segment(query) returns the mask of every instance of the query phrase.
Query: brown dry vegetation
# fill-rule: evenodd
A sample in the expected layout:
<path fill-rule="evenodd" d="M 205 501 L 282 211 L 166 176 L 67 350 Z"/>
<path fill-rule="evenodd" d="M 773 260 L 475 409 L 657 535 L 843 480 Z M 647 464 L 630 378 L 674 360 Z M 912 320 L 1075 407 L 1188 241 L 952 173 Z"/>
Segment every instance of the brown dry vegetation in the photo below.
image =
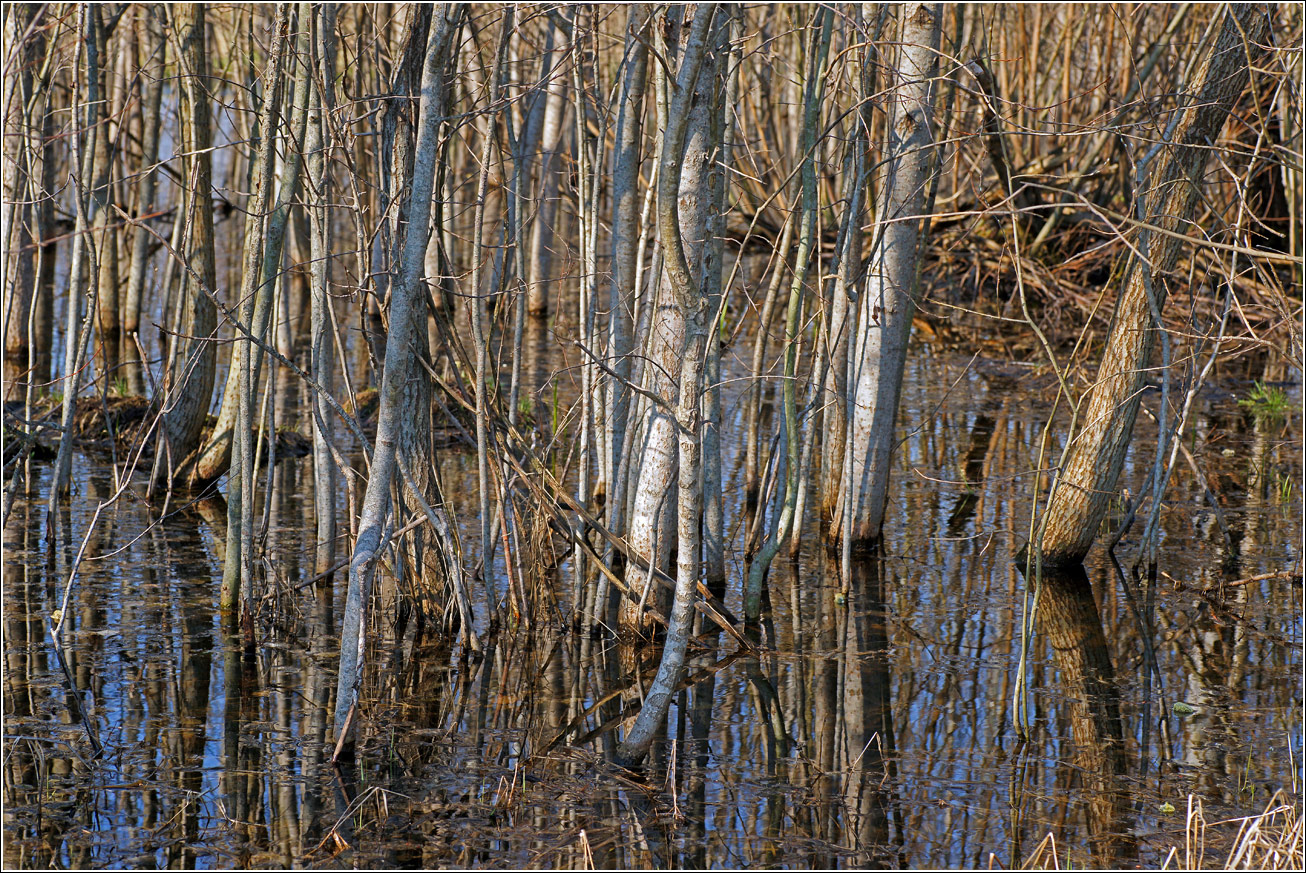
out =
<path fill-rule="evenodd" d="M 1133 536 L 1110 584 L 1140 591 L 1161 577 L 1159 518 L 1174 471 L 1187 463 L 1218 516 L 1222 459 L 1198 451 L 1190 404 L 1221 377 L 1299 386 L 1303 367 L 1302 7 L 1129 4 L 884 4 L 639 6 L 324 4 L 229 5 L 7 4 L 4 13 L 4 519 L 20 497 L 44 500 L 50 542 L 69 494 L 73 444 L 109 457 L 117 489 L 158 507 L 194 497 L 223 541 L 221 613 L 252 650 L 266 631 L 268 605 L 299 594 L 272 577 L 258 521 L 271 515 L 274 461 L 312 454 L 314 581 L 344 569 L 340 665 L 328 754 L 344 761 L 371 718 L 361 703 L 379 578 L 401 590 L 397 615 L 439 638 L 442 652 L 479 659 L 492 636 L 560 622 L 596 640 L 619 630 L 649 674 L 580 719 L 590 739 L 619 730 L 606 759 L 638 767 L 683 683 L 696 619 L 752 657 L 774 650 L 767 582 L 773 558 L 799 555 L 805 518 L 815 518 L 846 588 L 859 557 L 879 555 L 893 457 L 906 441 L 898 412 L 905 362 L 928 346 L 968 352 L 982 378 L 1049 399 L 1037 453 L 1020 473 L 1032 511 L 1010 545 L 1028 544 L 1029 589 L 1042 591 L 1042 551 L 1078 566 L 1093 542 Z M 1301 864 L 1299 799 L 1287 798 L 1238 832 L 1230 865 Z M 475 460 L 475 488 L 446 489 L 445 466 L 462 454 Z M 1140 493 L 1119 492 L 1125 452 L 1152 471 Z M 979 483 L 989 434 L 977 427 L 976 456 L 963 474 Z M 55 457 L 47 493 L 33 490 L 42 447 Z M 1154 427 L 1155 441 L 1133 439 L 1139 401 Z M 545 377 L 553 345 L 569 364 L 557 379 Z M 1049 841 L 1028 864 L 1062 864 Z M 741 488 L 724 493 L 734 463 Z"/>

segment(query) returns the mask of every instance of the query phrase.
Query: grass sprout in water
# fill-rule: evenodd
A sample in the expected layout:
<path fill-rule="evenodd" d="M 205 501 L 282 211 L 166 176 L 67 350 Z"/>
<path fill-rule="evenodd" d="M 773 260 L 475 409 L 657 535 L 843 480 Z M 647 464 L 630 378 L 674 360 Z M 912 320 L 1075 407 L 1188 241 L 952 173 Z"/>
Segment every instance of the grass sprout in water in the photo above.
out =
<path fill-rule="evenodd" d="M 1286 417 L 1292 406 L 1287 393 L 1283 388 L 1256 381 L 1247 397 L 1238 400 L 1238 405 L 1255 417 L 1270 422 L 1279 421 Z"/>

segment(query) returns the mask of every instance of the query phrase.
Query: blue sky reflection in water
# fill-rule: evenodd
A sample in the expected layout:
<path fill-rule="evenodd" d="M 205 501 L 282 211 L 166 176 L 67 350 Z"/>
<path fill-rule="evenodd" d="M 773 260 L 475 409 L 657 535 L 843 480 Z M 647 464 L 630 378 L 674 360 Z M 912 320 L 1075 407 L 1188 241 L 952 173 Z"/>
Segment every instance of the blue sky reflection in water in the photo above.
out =
<path fill-rule="evenodd" d="M 1030 742 L 1020 744 L 1011 718 L 1024 581 L 1013 562 L 1028 523 L 1031 475 L 1048 399 L 1036 388 L 996 376 L 969 357 L 923 350 L 910 358 L 885 558 L 843 590 L 809 518 L 797 560 L 779 559 L 770 577 L 772 654 L 756 662 L 708 624 L 690 654 L 694 684 L 673 706 L 668 737 L 655 748 L 653 785 L 638 785 L 596 767 L 621 720 L 602 730 L 603 697 L 631 684 L 631 662 L 609 643 L 571 631 L 571 566 L 565 559 L 552 579 L 558 605 L 537 615 L 531 632 L 489 626 L 485 587 L 471 586 L 490 652 L 483 662 L 452 656 L 429 625 L 419 642 L 411 619 L 397 637 L 392 585 L 382 581 L 365 700 L 361 763 L 339 777 L 323 761 L 344 578 L 265 600 L 253 655 L 225 636 L 215 613 L 225 533 L 218 504 L 177 507 L 155 527 L 158 509 L 128 497 L 101 515 L 76 583 L 65 640 L 71 672 L 106 756 L 90 765 L 86 730 L 71 718 L 63 677 L 44 629 L 97 504 L 112 494 L 112 476 L 102 457 L 76 457 L 71 540 L 55 544 L 52 572 L 42 534 L 43 467 L 4 531 L 6 867 L 475 866 L 726 866 L 981 866 L 1019 863 L 1049 831 L 1079 866 L 1156 864 L 1181 840 L 1188 793 L 1202 797 L 1209 821 L 1260 811 L 1302 758 L 1300 574 L 1300 492 L 1280 485 L 1301 482 L 1300 421 L 1260 422 L 1237 408 L 1245 382 L 1217 383 L 1197 400 L 1193 449 L 1221 496 L 1234 550 L 1222 559 L 1220 528 L 1191 472 L 1178 465 L 1161 518 L 1163 535 L 1153 621 L 1160 685 L 1152 683 L 1148 767 L 1140 770 L 1146 662 L 1137 619 L 1105 553 L 1093 552 L 1081 583 L 1048 583 L 1030 653 Z M 310 579 L 311 473 L 307 459 L 278 466 L 268 537 L 270 590 Z M 1135 490 L 1151 466 L 1154 427 L 1145 417 L 1122 482 Z M 475 492 L 475 457 L 446 453 L 445 488 Z M 743 554 L 731 552 L 729 606 L 739 609 Z M 1169 761 L 1160 761 L 1157 719 L 1167 707 Z M 1127 537 L 1118 551 L 1128 575 L 1137 545 Z M 477 525 L 462 517 L 464 542 L 475 543 Z M 740 490 L 727 457 L 727 495 Z M 738 415 L 737 394 L 726 394 L 727 415 Z M 507 592 L 500 559 L 494 595 Z"/>

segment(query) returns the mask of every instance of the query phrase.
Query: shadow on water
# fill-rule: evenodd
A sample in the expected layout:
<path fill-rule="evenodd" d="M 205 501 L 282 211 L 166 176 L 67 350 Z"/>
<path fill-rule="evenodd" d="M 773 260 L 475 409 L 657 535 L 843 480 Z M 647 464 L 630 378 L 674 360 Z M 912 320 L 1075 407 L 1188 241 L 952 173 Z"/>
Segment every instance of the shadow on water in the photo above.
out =
<path fill-rule="evenodd" d="M 417 622 L 394 619 L 392 581 L 379 584 L 356 765 L 334 768 L 327 743 L 335 689 L 343 574 L 314 581 L 310 463 L 290 460 L 274 471 L 255 647 L 227 634 L 216 611 L 227 518 L 220 496 L 157 515 L 158 508 L 131 498 L 114 503 L 91 531 L 62 632 L 68 673 L 88 719 L 81 724 L 47 629 L 96 506 L 112 492 L 112 471 L 102 459 L 79 456 L 59 541 L 46 543 L 40 521 L 48 470 L 37 464 L 4 532 L 4 857 L 5 867 L 139 867 L 445 866 L 886 868 L 1018 866 L 1050 832 L 1068 861 L 1083 866 L 1157 865 L 1183 837 L 1182 803 L 1190 791 L 1225 818 L 1260 811 L 1267 793 L 1291 782 L 1290 754 L 1300 759 L 1300 584 L 1282 571 L 1296 555 L 1301 516 L 1275 497 L 1268 470 L 1299 476 L 1294 440 L 1209 409 L 1198 425 L 1237 453 L 1197 451 L 1223 502 L 1217 519 L 1198 481 L 1177 476 L 1164 513 L 1162 575 L 1141 585 L 1147 631 L 1104 555 L 1073 576 L 1043 576 L 1028 655 L 1030 740 L 1018 743 L 1011 719 L 1025 582 L 1015 561 L 1044 410 L 973 378 L 967 392 L 946 390 L 964 376 L 966 360 L 924 355 L 911 363 L 903 416 L 921 423 L 905 436 L 884 553 L 850 567 L 846 581 L 808 524 L 798 558 L 772 566 L 763 646 L 753 652 L 701 617 L 666 728 L 642 774 L 608 764 L 648 685 L 657 659 L 627 658 L 604 633 L 590 635 L 570 613 L 576 588 L 566 543 L 553 543 L 555 561 L 529 581 L 538 607 L 527 628 L 485 620 L 508 590 L 501 564 L 473 591 L 484 652 L 471 656 Z M 554 403 L 542 336 L 527 364 L 531 414 L 546 425 Z M 475 494 L 475 459 L 450 451 L 443 472 L 451 492 Z M 731 552 L 725 603 L 738 614 L 745 556 Z M 1146 457 L 1125 472 L 1134 482 L 1151 468 Z M 743 494 L 738 473 L 730 473 L 726 494 Z"/>

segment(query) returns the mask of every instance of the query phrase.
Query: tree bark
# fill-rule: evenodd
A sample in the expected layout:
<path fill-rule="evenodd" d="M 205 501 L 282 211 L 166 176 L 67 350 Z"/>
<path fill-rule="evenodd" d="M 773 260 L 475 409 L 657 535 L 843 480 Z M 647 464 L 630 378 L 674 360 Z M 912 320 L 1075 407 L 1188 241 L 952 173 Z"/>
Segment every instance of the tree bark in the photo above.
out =
<path fill-rule="evenodd" d="M 428 240 L 439 127 L 446 113 L 442 97 L 445 92 L 444 75 L 451 44 L 457 31 L 462 8 L 446 4 L 436 8 L 429 33 L 421 82 L 421 94 L 411 193 L 410 223 L 399 280 L 392 292 L 387 354 L 382 381 L 378 427 L 358 535 L 349 570 L 349 582 L 343 626 L 334 723 L 338 750 L 348 739 L 345 729 L 356 700 L 363 662 L 364 618 L 377 558 L 383 546 L 390 507 L 391 484 L 396 467 L 399 433 L 406 410 L 401 406 L 406 384 L 413 371 L 414 313 L 424 296 L 420 293 L 425 251 Z"/>
<path fill-rule="evenodd" d="M 331 241 L 330 176 L 327 157 L 332 141 L 327 116 L 334 104 L 335 55 L 336 49 L 335 28 L 339 4 L 326 2 L 314 16 L 313 41 L 316 66 L 314 101 L 316 111 L 310 119 L 306 148 L 308 155 L 308 190 L 311 196 L 310 223 L 310 371 L 325 392 L 333 391 L 334 354 L 327 334 L 331 303 L 329 290 Z M 335 565 L 337 467 L 331 449 L 333 438 L 333 414 L 323 396 L 314 393 L 312 424 L 316 535 L 315 574 L 327 573 Z"/>
<path fill-rule="evenodd" d="M 709 44 L 709 31 L 716 12 L 715 4 L 700 4 L 693 9 L 694 18 L 684 47 L 660 158 L 658 190 L 658 223 L 665 254 L 665 274 L 683 325 L 675 419 L 671 426 L 679 431 L 679 475 L 677 580 L 673 606 L 659 668 L 634 724 L 616 753 L 619 764 L 632 767 L 643 760 L 666 717 L 674 691 L 682 676 L 689 635 L 692 631 L 700 552 L 702 404 L 704 353 L 711 316 L 701 280 L 701 261 L 707 246 L 704 237 L 717 184 L 713 174 L 721 172 L 714 162 L 720 143 L 711 142 L 713 105 L 717 96 L 717 70 L 724 53 Z M 704 65 L 704 57 L 711 50 L 712 60 Z M 668 478 L 671 471 L 664 469 L 660 474 Z"/>
<path fill-rule="evenodd" d="M 528 280 L 528 309 L 531 314 L 541 316 L 548 313 L 553 261 L 553 249 L 557 242 L 556 225 L 558 218 L 559 190 L 562 173 L 560 145 L 565 137 L 565 79 L 554 66 L 550 71 L 550 77 L 547 83 L 541 142 L 543 157 L 540 165 L 538 210 L 532 231 L 529 262 L 531 274 Z M 556 27 L 554 39 L 564 42 L 569 35 Z"/>
<path fill-rule="evenodd" d="M 223 403 L 224 410 L 230 405 L 229 422 L 224 426 L 222 414 L 198 460 L 198 479 L 206 472 L 219 473 L 231 466 L 228 482 L 228 545 L 220 598 L 220 609 L 230 612 L 235 607 L 242 585 L 244 559 L 241 534 L 246 485 L 253 482 L 243 466 L 247 451 L 253 388 L 248 376 L 253 356 L 249 337 L 241 337 L 233 348 Z M 238 302 L 242 320 L 260 340 L 266 332 L 266 312 L 262 331 L 255 323 L 257 309 L 255 299 L 261 284 L 260 264 L 264 263 L 263 230 L 271 206 L 276 118 L 282 90 L 281 73 L 290 21 L 290 4 L 279 4 L 274 22 L 268 69 L 269 87 L 259 120 L 261 139 L 253 172 L 253 186 L 245 236 L 244 269 Z M 242 449 L 232 464 L 232 445 L 236 429 L 241 432 Z M 213 467 L 205 467 L 206 458 L 215 462 Z"/>
<path fill-rule="evenodd" d="M 299 66 L 294 82 L 287 155 L 275 206 L 269 214 L 267 206 L 251 211 L 248 220 L 263 228 L 255 241 L 246 238 L 247 273 L 242 284 L 241 300 L 244 312 L 255 336 L 261 340 L 267 337 L 281 265 L 282 249 L 290 207 L 298 186 L 307 120 L 309 71 L 306 63 Z M 222 475 L 232 463 L 233 436 L 237 433 L 237 419 L 241 402 L 252 403 L 252 395 L 240 387 L 248 383 L 251 392 L 258 388 L 263 356 L 261 349 L 250 353 L 250 374 L 245 372 L 243 361 L 233 352 L 216 425 L 187 474 L 193 483 L 209 482 Z M 257 199 L 270 198 L 277 133 L 278 107 L 283 86 L 282 73 L 290 17 L 289 4 L 284 4 L 287 31 L 274 37 L 269 60 L 269 81 L 273 84 L 265 96 L 268 102 L 260 116 L 260 149 L 255 172 Z M 252 267 L 248 262 L 252 241 L 261 258 Z"/>
<path fill-rule="evenodd" d="M 901 8 L 900 48 L 889 98 L 892 110 L 886 146 L 887 161 L 876 218 L 876 238 L 868 267 L 867 284 L 857 304 L 857 328 L 854 341 L 854 397 L 850 428 L 851 456 L 844 478 L 845 495 L 851 489 L 851 537 L 857 550 L 870 549 L 879 540 L 884 516 L 901 385 L 914 313 L 919 299 L 919 271 L 929 180 L 937 168 L 938 147 L 933 140 L 933 109 L 942 9 L 936 4 L 910 4 Z"/>
<path fill-rule="evenodd" d="M 96 359 L 99 375 L 107 380 L 116 376 L 120 338 L 120 293 L 118 243 L 117 234 L 109 229 L 111 205 L 116 199 L 113 172 L 117 149 L 118 120 L 121 116 L 123 88 L 113 69 L 121 63 L 123 54 L 121 44 L 116 54 L 110 50 L 111 32 L 105 26 L 101 17 L 97 15 L 98 39 L 103 53 L 100 88 L 104 103 L 104 128 L 96 138 L 96 173 L 91 195 L 95 203 L 96 220 L 93 227 L 97 254 L 97 290 L 96 323 L 98 338 Z"/>
<path fill-rule="evenodd" d="M 843 516 L 840 489 L 847 450 L 849 350 L 851 346 L 852 315 L 855 310 L 854 294 L 863 274 L 863 227 L 869 176 L 869 136 L 872 108 L 865 96 L 874 92 L 868 50 L 863 47 L 853 95 L 862 108 L 853 122 L 844 194 L 845 213 L 836 254 L 835 283 L 830 295 L 825 333 L 829 366 L 826 379 L 826 401 L 823 405 L 822 464 L 822 516 L 835 540 L 842 526 Z"/>
<path fill-rule="evenodd" d="M 74 409 L 94 318 L 98 274 L 92 236 L 88 231 L 96 219 L 96 199 L 90 196 L 90 185 L 97 172 L 95 161 L 97 136 L 103 135 L 101 124 L 103 108 L 99 86 L 98 71 L 102 49 L 98 7 L 91 6 L 80 9 L 79 29 L 83 35 L 82 46 L 84 68 L 80 91 L 84 95 L 82 120 L 84 139 L 74 135 L 72 165 L 76 170 L 73 193 L 76 210 L 76 219 L 70 267 L 65 340 L 63 399 L 60 418 L 61 434 L 48 501 L 47 522 L 52 540 L 54 511 L 58 499 L 69 492 L 73 443 L 72 430 Z"/>
<path fill-rule="evenodd" d="M 644 391 L 661 399 L 661 403 L 647 403 L 634 455 L 638 460 L 638 468 L 630 471 L 636 483 L 629 521 L 629 542 L 633 550 L 661 570 L 669 565 L 675 531 L 678 448 L 676 433 L 675 400 L 686 334 L 685 311 L 679 304 L 671 266 L 664 266 L 649 327 L 649 355 L 640 380 Z M 664 265 L 671 242 L 681 245 L 680 256 L 689 258 L 686 275 L 699 276 L 706 229 L 705 165 L 687 160 L 682 168 L 678 156 L 672 177 L 663 174 L 668 161 L 665 135 L 658 173 L 658 231 L 663 243 Z M 688 117 L 671 129 L 680 129 L 687 153 L 704 150 L 709 133 L 706 101 L 696 101 L 691 109 L 687 98 L 683 105 Z M 641 637 L 653 634 L 651 620 L 638 604 L 624 598 L 619 607 L 619 630 L 623 635 Z M 657 606 L 660 592 L 643 572 L 629 566 L 626 582 Z M 667 226 L 662 221 L 664 204 L 680 197 L 676 224 Z M 690 34 L 690 25 L 683 24 L 683 34 Z M 669 82 L 668 91 L 679 86 Z"/>
<path fill-rule="evenodd" d="M 42 132 L 35 115 L 39 107 L 34 91 L 35 73 L 44 56 L 44 39 L 34 28 L 40 9 L 39 4 L 14 4 L 4 21 L 7 44 L 21 48 L 21 68 L 17 75 L 5 75 L 3 90 L 4 125 L 3 210 L 0 220 L 6 251 L 4 262 L 4 331 L 6 364 L 25 366 L 31 339 L 28 334 L 29 314 L 35 298 L 36 276 L 33 240 L 34 194 L 33 176 Z"/>
<path fill-rule="evenodd" d="M 174 467 L 197 447 L 208 412 L 216 371 L 216 348 L 212 335 L 217 325 L 214 303 L 200 288 L 216 288 L 215 253 L 211 192 L 212 174 L 208 68 L 204 4 L 180 4 L 172 10 L 173 26 L 177 35 L 182 70 L 181 101 L 185 225 L 189 230 L 184 245 L 184 254 L 195 275 L 188 271 L 183 275 L 179 328 L 170 345 L 170 354 L 162 388 L 163 428 Z M 132 267 L 132 281 L 143 281 L 144 264 Z M 145 236 L 146 230 L 137 228 L 138 238 Z M 154 147 L 157 154 L 157 133 L 153 134 Z"/>
<path fill-rule="evenodd" d="M 630 409 L 629 383 L 632 375 L 633 335 L 633 313 L 638 232 L 639 193 L 638 189 L 648 50 L 641 33 L 645 29 L 650 15 L 645 6 L 633 5 L 628 9 L 625 64 L 612 159 L 612 278 L 608 308 L 609 341 L 608 354 L 613 374 L 610 393 L 611 417 L 611 477 L 605 497 L 610 531 L 622 536 L 626 526 L 624 509 L 630 472 L 625 446 Z"/>
<path fill-rule="evenodd" d="M 1041 547 L 1043 564 L 1053 566 L 1078 565 L 1088 552 L 1115 493 L 1136 418 L 1148 360 L 1159 329 L 1158 320 L 1167 296 L 1168 273 L 1174 268 L 1183 244 L 1180 237 L 1191 219 L 1211 144 L 1216 141 L 1231 109 L 1245 87 L 1267 39 L 1268 19 L 1263 5 L 1230 5 L 1218 40 L 1194 78 L 1202 84 L 1179 115 L 1173 136 L 1151 160 L 1159 160 L 1150 185 L 1140 179 L 1141 212 L 1156 230 L 1141 228 L 1134 232 L 1132 250 L 1146 252 L 1146 262 L 1133 261 L 1119 299 L 1096 382 L 1080 416 L 1084 425 L 1072 438 L 1066 464 L 1054 484 L 1042 526 Z"/>
<path fill-rule="evenodd" d="M 137 171 L 139 182 L 136 210 L 139 216 L 152 215 L 155 210 L 155 199 L 159 172 L 158 161 L 161 124 L 153 122 L 159 118 L 162 105 L 163 75 L 167 59 L 167 43 L 162 25 L 163 17 L 161 11 L 147 6 L 138 20 L 137 44 L 138 48 L 137 73 L 142 78 L 141 111 L 141 158 Z M 146 228 L 138 227 L 132 232 L 127 284 L 123 293 L 121 327 L 123 334 L 122 355 L 130 393 L 143 396 L 146 391 L 143 363 L 137 346 L 143 293 L 150 260 L 149 242 L 151 237 Z"/>
<path fill-rule="evenodd" d="M 818 197 L 815 162 L 821 104 L 824 91 L 824 70 L 831 39 L 832 11 L 814 7 L 809 27 L 807 54 L 808 64 L 804 74 L 802 123 L 800 138 L 803 152 L 801 168 L 803 210 L 795 268 L 786 309 L 785 355 L 782 387 L 784 460 L 777 464 L 776 512 L 772 514 L 772 529 L 749 567 L 744 600 L 745 616 L 750 622 L 759 619 L 763 583 L 771 563 L 793 531 L 802 465 L 799 458 L 800 426 L 796 403 L 798 350 L 806 281 L 814 250 L 820 245 L 817 239 Z"/>

